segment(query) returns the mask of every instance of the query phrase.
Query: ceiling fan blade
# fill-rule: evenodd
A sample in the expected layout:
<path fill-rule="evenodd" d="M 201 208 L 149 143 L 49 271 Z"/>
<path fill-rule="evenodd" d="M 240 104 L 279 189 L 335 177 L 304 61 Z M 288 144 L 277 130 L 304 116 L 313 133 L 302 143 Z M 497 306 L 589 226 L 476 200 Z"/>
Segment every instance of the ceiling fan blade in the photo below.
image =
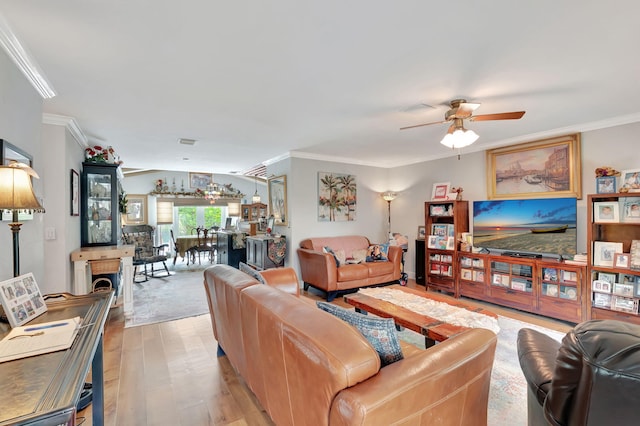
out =
<path fill-rule="evenodd" d="M 410 129 L 413 128 L 425 126 L 437 124 L 441 124 L 447 122 L 445 121 L 437 121 L 439 122 L 434 122 L 422 124 L 410 126 L 408 126 L 400 128 L 400 130 Z"/>
<path fill-rule="evenodd" d="M 491 114 L 477 115 L 469 118 L 470 121 L 480 121 L 501 120 L 520 119 L 525 113 L 525 111 L 514 111 L 516 112 L 511 112 Z"/>

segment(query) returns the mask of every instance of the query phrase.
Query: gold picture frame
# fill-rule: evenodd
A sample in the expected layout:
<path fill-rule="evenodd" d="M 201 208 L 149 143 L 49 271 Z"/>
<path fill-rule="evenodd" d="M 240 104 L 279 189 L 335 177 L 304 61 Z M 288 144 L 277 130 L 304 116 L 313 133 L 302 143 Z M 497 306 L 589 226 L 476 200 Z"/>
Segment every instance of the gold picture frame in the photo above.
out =
<path fill-rule="evenodd" d="M 190 189 L 205 189 L 208 185 L 213 183 L 213 173 L 200 173 L 188 172 L 189 184 Z"/>
<path fill-rule="evenodd" d="M 268 188 L 268 204 L 269 214 L 274 217 L 274 225 L 288 225 L 287 189 L 286 175 L 282 175 L 269 178 L 267 186 Z"/>
<path fill-rule="evenodd" d="M 581 178 L 581 142 L 580 133 L 545 139 L 486 151 L 487 171 L 487 191 L 489 199 L 510 198 L 575 197 L 578 199 L 582 198 Z"/>
<path fill-rule="evenodd" d="M 147 212 L 146 195 L 141 195 L 127 194 L 127 212 L 124 216 L 124 222 L 129 225 L 143 224 L 147 224 Z"/>

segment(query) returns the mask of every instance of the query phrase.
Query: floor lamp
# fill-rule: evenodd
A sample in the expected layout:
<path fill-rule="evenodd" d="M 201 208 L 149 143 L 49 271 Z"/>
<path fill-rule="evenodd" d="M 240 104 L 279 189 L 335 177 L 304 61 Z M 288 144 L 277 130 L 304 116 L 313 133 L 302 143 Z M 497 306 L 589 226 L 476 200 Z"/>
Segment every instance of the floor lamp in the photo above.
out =
<path fill-rule="evenodd" d="M 12 221 L 9 226 L 13 235 L 13 269 L 14 277 L 19 275 L 20 264 L 19 253 L 19 234 L 22 223 L 18 222 L 18 214 L 19 210 L 29 210 L 35 212 L 44 212 L 44 210 L 34 195 L 31 183 L 31 176 L 38 178 L 38 176 L 32 168 L 24 164 L 18 163 L 13 163 L 8 166 L 0 166 L 0 210 L 8 210 L 12 211 Z"/>
<path fill-rule="evenodd" d="M 396 198 L 397 194 L 391 191 L 387 191 L 381 194 L 381 195 L 383 199 L 387 202 L 388 206 L 388 238 L 390 239 L 392 238 L 391 233 L 391 212 L 390 210 L 391 202 Z"/>

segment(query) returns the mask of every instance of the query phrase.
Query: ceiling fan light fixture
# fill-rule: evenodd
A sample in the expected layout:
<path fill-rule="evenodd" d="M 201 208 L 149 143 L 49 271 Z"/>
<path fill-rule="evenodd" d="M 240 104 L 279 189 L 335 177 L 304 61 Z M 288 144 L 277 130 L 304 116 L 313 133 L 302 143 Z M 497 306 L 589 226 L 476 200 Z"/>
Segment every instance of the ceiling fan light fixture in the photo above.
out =
<path fill-rule="evenodd" d="M 440 143 L 448 147 L 453 149 L 466 147 L 474 143 L 479 137 L 473 130 L 465 129 L 462 127 L 455 129 L 452 133 L 447 133 Z"/>

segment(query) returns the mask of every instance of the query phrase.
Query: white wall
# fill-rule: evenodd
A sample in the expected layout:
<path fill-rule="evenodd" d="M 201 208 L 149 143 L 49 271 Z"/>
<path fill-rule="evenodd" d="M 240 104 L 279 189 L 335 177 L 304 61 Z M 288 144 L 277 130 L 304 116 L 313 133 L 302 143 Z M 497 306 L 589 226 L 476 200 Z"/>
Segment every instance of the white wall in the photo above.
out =
<path fill-rule="evenodd" d="M 46 277 L 55 277 L 55 280 L 50 280 L 40 286 L 45 293 L 64 292 L 71 292 L 73 287 L 73 264 L 70 259 L 70 253 L 74 251 L 80 247 L 80 216 L 71 216 L 71 168 L 81 174 L 84 149 L 72 136 L 65 126 L 59 125 L 44 124 L 42 127 L 43 155 L 48 160 L 45 165 L 45 175 L 44 184 L 46 211 L 44 218 L 44 232 L 51 228 L 55 233 L 55 239 L 44 239 L 44 249 L 46 254 L 44 264 Z"/>
<path fill-rule="evenodd" d="M 25 151 L 34 157 L 33 166 L 41 178 L 33 181 L 34 191 L 37 197 L 42 201 L 43 196 L 44 166 L 47 160 L 43 157 L 41 146 L 42 100 L 40 96 L 6 55 L 4 50 L 0 50 L 0 138 L 5 140 Z M 25 221 L 19 234 L 20 250 L 20 273 L 32 272 L 41 288 L 46 288 L 46 284 L 52 281 L 48 276 L 45 280 L 44 267 L 43 226 L 44 214 L 36 213 L 33 220 Z M 13 266 L 12 235 L 7 222 L 1 222 L 0 227 L 0 281 L 13 277 Z M 43 207 L 47 208 L 47 204 L 43 201 Z"/>

